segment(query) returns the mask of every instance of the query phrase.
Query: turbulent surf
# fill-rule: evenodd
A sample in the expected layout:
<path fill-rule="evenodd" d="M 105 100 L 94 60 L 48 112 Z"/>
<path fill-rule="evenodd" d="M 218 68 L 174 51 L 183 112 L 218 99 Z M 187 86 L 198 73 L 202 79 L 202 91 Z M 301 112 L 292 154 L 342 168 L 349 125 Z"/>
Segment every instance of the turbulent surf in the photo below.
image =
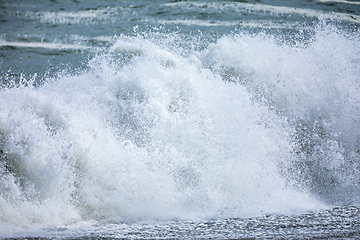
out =
<path fill-rule="evenodd" d="M 345 209 L 350 206 L 352 215 L 360 203 L 360 121 L 360 47 L 357 15 L 339 13 L 335 16 L 315 9 L 300 13 L 294 7 L 227 2 L 222 5 L 217 3 L 166 2 L 158 5 L 175 15 L 186 8 L 188 19 L 167 19 L 147 13 L 154 25 L 142 25 L 145 20 L 141 18 L 130 30 L 111 37 L 71 37 L 61 43 L 53 42 L 21 42 L 15 39 L 2 39 L 0 46 L 2 52 L 34 57 L 39 62 L 22 61 L 16 66 L 7 61 L 1 61 L 2 71 L 0 97 L 0 227 L 10 238 L 12 233 L 26 229 L 51 229 L 61 226 L 83 227 L 97 223 L 110 231 L 110 224 L 179 221 L 175 226 L 181 227 L 187 221 L 224 221 L 281 215 L 292 216 L 310 212 L 328 211 L 336 206 Z M 19 17 L 34 19 L 41 25 L 57 29 L 61 26 L 93 26 L 111 18 L 109 25 L 123 20 L 117 12 L 138 11 L 132 5 L 82 10 L 80 16 L 72 12 L 26 11 Z M 228 20 L 219 16 L 214 20 L 192 19 L 195 9 L 199 15 L 217 16 L 216 11 L 229 13 Z M 50 68 L 42 62 L 45 57 L 49 62 L 64 58 L 71 59 L 70 64 Z M 236 17 L 246 13 L 250 16 L 262 14 L 264 19 L 256 22 L 251 16 L 237 26 Z M 269 18 L 284 18 L 287 24 L 281 26 L 283 33 L 275 23 L 266 28 Z M 306 19 L 316 18 L 315 23 L 298 24 L 299 14 Z M 251 235 L 228 235 L 224 234 L 215 237 L 251 237 Z M 152 11 L 151 5 L 139 6 L 140 11 Z M 11 12 L 12 4 L 3 4 Z M 259 219 L 266 225 L 270 219 Z M 106 35 L 105 30 L 94 28 Z M 38 62 L 43 67 L 34 68 Z"/>

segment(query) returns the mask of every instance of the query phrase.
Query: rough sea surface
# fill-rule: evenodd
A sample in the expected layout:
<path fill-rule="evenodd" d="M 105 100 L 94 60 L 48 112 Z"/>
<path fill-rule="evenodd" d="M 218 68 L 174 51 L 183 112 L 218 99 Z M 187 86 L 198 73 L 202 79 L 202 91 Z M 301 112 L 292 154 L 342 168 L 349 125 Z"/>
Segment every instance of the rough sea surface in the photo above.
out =
<path fill-rule="evenodd" d="M 323 0 L 191 1 L 39 0 L 0 0 L 0 238 L 67 239 L 195 239 L 360 239 L 360 2 L 348 0 Z"/>

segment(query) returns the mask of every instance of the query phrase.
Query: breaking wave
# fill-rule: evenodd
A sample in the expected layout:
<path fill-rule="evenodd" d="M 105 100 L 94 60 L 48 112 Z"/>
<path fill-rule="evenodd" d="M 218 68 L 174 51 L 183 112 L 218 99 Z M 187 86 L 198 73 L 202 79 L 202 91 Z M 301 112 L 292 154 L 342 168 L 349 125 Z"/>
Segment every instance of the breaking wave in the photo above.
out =
<path fill-rule="evenodd" d="M 121 36 L 108 52 L 95 57 L 89 64 L 88 70 L 74 74 L 62 74 L 38 87 L 31 87 L 31 79 L 26 83 L 2 87 L 0 94 L 0 227 L 27 227 L 76 223 L 82 221 L 133 221 L 147 219 L 184 219 L 244 217 L 268 214 L 293 214 L 325 208 L 331 205 L 359 204 L 360 84 L 360 49 L 358 33 L 346 33 L 331 27 L 319 28 L 315 35 L 307 40 L 289 43 L 266 34 L 253 35 L 240 33 L 225 36 L 201 50 L 174 44 L 181 41 L 181 37 L 173 34 L 143 33 L 135 37 Z"/>

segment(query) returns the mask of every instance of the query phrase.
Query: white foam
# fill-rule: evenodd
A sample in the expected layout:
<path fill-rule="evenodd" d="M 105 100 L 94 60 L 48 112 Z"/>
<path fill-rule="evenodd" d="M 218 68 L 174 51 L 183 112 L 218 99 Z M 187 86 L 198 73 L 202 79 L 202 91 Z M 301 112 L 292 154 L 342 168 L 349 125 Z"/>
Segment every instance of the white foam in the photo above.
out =
<path fill-rule="evenodd" d="M 215 12 L 219 11 L 228 12 L 235 12 L 241 14 L 245 12 L 255 14 L 269 14 L 275 16 L 298 15 L 315 18 L 323 18 L 335 20 L 345 20 L 351 22 L 359 22 L 359 16 L 353 14 L 337 13 L 329 13 L 322 11 L 304 8 L 295 7 L 279 6 L 273 6 L 269 5 L 248 3 L 236 2 L 229 2 L 225 3 L 221 2 L 203 3 L 197 2 L 188 1 L 184 2 L 177 2 L 164 4 L 165 6 L 170 7 L 179 7 L 187 9 L 195 8 L 199 11 Z"/>
<path fill-rule="evenodd" d="M 144 37 L 120 37 L 107 56 L 99 56 L 90 63 L 90 70 L 73 76 L 63 76 L 38 88 L 26 87 L 3 89 L 0 93 L 0 126 L 2 157 L 1 173 L 0 220 L 2 227 L 33 227 L 56 226 L 90 220 L 131 221 L 142 219 L 177 219 L 244 217 L 274 213 L 291 214 L 327 207 L 305 190 L 301 190 L 283 170 L 286 164 L 297 161 L 294 125 L 289 118 L 305 118 L 313 110 L 320 109 L 320 117 L 329 119 L 329 131 L 340 130 L 341 139 L 359 134 L 347 124 L 358 124 L 358 74 L 357 70 L 358 56 L 350 58 L 358 49 L 356 36 L 352 39 L 331 31 L 318 35 L 309 46 L 292 47 L 274 42 L 270 37 L 242 35 L 224 37 L 201 52 L 185 54 L 155 34 Z M 340 155 L 332 165 L 336 167 L 342 164 Z M 273 112 L 270 103 L 278 110 Z M 350 147 L 357 143 L 348 141 Z M 336 118 L 337 114 L 348 117 Z"/>
<path fill-rule="evenodd" d="M 4 41 L 0 41 L 0 46 L 8 46 L 17 47 L 34 48 L 38 48 L 55 49 L 59 50 L 64 49 L 78 50 L 87 49 L 91 49 L 91 47 L 77 44 L 56 43 L 46 42 L 18 42 Z"/>
<path fill-rule="evenodd" d="M 355 1 L 339 0 L 317 0 L 320 2 L 332 2 L 343 3 L 355 5 L 360 5 L 360 2 Z"/>
<path fill-rule="evenodd" d="M 115 8 L 105 7 L 104 8 L 92 9 L 80 11 L 42 11 L 36 12 L 28 11 L 22 14 L 28 17 L 34 19 L 40 19 L 40 21 L 44 23 L 61 24 L 91 24 L 94 22 L 107 20 L 105 21 L 109 22 L 113 21 L 113 17 L 117 15 L 119 11 L 122 12 L 121 8 L 113 7 Z"/>

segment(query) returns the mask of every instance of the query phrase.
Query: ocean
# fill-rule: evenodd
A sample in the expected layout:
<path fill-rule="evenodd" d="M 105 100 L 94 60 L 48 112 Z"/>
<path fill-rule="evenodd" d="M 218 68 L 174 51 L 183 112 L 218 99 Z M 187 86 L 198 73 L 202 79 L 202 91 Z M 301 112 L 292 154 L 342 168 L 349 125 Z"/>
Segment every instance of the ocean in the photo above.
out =
<path fill-rule="evenodd" d="M 137 1 L 95 0 L 0 0 L 0 239 L 272 239 L 360 239 L 360 2 L 352 0 L 293 0 L 219 1 L 141 0 Z"/>

